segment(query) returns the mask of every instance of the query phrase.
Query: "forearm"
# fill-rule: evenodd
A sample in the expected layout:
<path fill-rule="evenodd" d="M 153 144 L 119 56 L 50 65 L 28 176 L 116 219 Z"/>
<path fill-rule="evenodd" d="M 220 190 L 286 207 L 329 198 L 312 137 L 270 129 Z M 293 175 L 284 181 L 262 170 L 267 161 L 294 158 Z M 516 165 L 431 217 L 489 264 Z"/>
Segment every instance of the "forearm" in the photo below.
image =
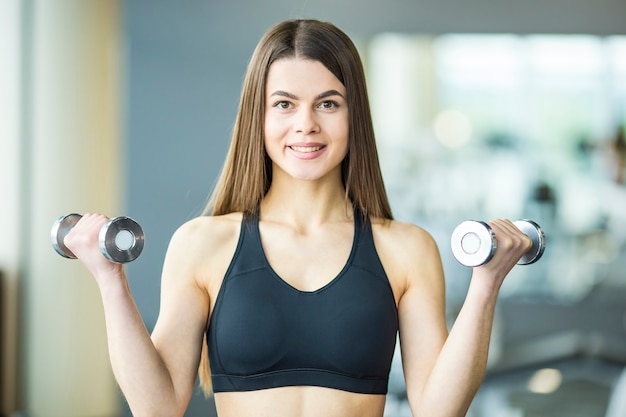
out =
<path fill-rule="evenodd" d="M 132 411 L 134 416 L 174 416 L 183 413 L 179 409 L 175 391 L 168 370 L 154 345 L 133 299 L 125 277 L 108 277 L 110 282 L 100 287 L 104 308 L 109 352 L 112 368 L 116 379 Z"/>
<path fill-rule="evenodd" d="M 414 416 L 433 416 L 450 417 L 464 416 L 481 384 L 485 374 L 496 302 L 497 292 L 492 289 L 486 289 L 474 281 L 470 287 L 464 303 L 432 370 L 419 394 L 413 395 L 412 408 Z"/>
<path fill-rule="evenodd" d="M 172 295 L 167 298 L 169 307 L 159 341 L 155 337 L 158 322 L 152 336 L 147 330 L 129 289 L 123 265 L 109 261 L 102 253 L 99 246 L 99 234 L 107 220 L 107 216 L 86 213 L 63 239 L 65 244 L 93 276 L 100 290 L 103 304 L 111 365 L 116 379 L 126 398 L 134 416 L 167 417 L 182 416 L 192 392 L 202 331 L 205 327 L 208 305 L 204 292 L 196 286 L 191 272 L 179 266 L 186 264 L 180 260 L 187 254 L 187 246 L 181 244 L 179 254 L 168 269 L 170 279 L 165 280 Z M 164 311 L 162 301 L 159 319 Z M 186 238 L 179 241 L 186 242 Z"/>

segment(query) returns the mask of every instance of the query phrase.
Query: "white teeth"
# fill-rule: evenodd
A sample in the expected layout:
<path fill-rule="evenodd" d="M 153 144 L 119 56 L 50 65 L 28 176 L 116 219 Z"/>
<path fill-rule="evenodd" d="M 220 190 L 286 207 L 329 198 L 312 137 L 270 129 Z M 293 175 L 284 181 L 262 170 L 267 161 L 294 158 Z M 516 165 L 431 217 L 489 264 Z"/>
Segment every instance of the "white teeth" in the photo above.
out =
<path fill-rule="evenodd" d="M 309 147 L 301 146 L 291 146 L 290 148 L 297 152 L 308 153 L 317 151 L 323 148 L 322 147 L 322 146 Z"/>

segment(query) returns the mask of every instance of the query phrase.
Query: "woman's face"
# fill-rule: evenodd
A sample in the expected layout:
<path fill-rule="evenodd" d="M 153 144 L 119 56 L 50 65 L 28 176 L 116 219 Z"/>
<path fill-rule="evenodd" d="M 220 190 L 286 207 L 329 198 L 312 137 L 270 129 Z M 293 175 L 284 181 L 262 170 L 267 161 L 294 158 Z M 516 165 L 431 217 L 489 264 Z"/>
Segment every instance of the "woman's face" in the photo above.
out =
<path fill-rule="evenodd" d="M 264 142 L 266 150 L 273 163 L 273 177 L 283 174 L 302 180 L 315 180 L 323 178 L 331 174 L 341 176 L 341 163 L 347 154 L 348 144 L 348 110 L 345 87 L 322 63 L 312 60 L 291 58 L 278 60 L 270 66 L 266 87 L 266 109 L 264 125 Z"/>

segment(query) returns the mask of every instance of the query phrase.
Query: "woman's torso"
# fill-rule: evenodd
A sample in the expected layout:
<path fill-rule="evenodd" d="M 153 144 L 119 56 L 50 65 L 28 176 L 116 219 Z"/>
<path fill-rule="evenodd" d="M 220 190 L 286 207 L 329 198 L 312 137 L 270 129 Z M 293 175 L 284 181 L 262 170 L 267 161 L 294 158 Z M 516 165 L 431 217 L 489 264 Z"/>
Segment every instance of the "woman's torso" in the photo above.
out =
<path fill-rule="evenodd" d="M 281 224 L 261 221 L 259 225 L 264 254 L 272 268 L 287 284 L 300 291 L 316 291 L 332 282 L 344 267 L 352 249 L 354 230 L 352 219 L 350 221 L 327 225 L 311 231 L 293 231 Z M 222 392 L 214 394 L 219 416 L 255 417 L 261 415 L 284 416 L 362 416 L 381 417 L 384 409 L 385 396 L 380 394 L 365 394 L 314 386 L 290 386 L 277 388 L 239 392 Z M 220 243 L 220 256 L 212 257 L 212 261 L 206 265 L 206 284 L 213 310 L 233 255 L 237 249 L 242 214 L 230 214 L 219 219 L 216 226 L 221 228 L 220 237 L 229 236 Z M 396 307 L 403 291 L 404 282 L 397 266 L 393 264 L 397 249 L 389 242 L 396 242 L 390 235 L 397 234 L 392 222 L 373 221 L 372 228 L 376 248 L 389 279 L 389 283 Z"/>

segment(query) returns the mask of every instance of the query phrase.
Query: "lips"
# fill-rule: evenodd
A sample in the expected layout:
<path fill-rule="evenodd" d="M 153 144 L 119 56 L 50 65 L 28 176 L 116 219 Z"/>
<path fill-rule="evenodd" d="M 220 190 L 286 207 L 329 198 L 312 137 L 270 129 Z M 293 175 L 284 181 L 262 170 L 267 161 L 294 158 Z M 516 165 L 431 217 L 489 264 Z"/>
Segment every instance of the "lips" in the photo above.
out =
<path fill-rule="evenodd" d="M 325 152 L 326 146 L 322 144 L 306 143 L 299 144 L 294 144 L 287 146 L 287 148 L 293 156 L 299 159 L 314 159 L 316 158 Z"/>
<path fill-rule="evenodd" d="M 304 153 L 308 153 L 315 152 L 320 150 L 324 147 L 322 146 L 290 146 L 291 149 L 297 152 Z"/>

